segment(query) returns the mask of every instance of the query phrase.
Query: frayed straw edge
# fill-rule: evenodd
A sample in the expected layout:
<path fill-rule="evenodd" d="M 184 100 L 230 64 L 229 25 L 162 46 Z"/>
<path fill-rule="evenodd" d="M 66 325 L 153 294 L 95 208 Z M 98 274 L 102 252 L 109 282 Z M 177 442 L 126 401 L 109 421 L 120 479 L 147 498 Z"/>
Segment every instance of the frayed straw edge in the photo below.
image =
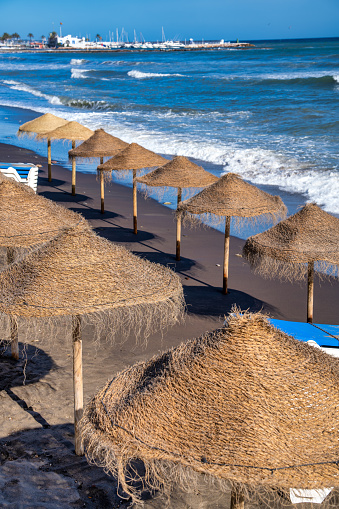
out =
<path fill-rule="evenodd" d="M 253 502 L 254 497 L 267 508 L 271 508 L 273 501 L 279 501 L 280 506 L 291 506 L 289 487 L 279 488 L 274 485 L 274 480 L 262 484 L 253 482 L 243 483 L 238 482 L 236 471 L 230 474 L 230 479 L 223 479 L 204 472 L 203 463 L 200 470 L 164 459 L 150 460 L 134 453 L 132 457 L 127 445 L 122 442 L 115 444 L 110 440 L 109 435 L 105 434 L 94 427 L 89 417 L 89 410 L 87 409 L 80 423 L 82 439 L 85 449 L 86 459 L 92 464 L 104 468 L 105 472 L 117 478 L 119 485 L 128 496 L 132 498 L 135 507 L 142 507 L 143 503 L 140 496 L 143 491 L 157 492 L 165 498 L 166 507 L 170 507 L 170 496 L 174 488 L 178 487 L 186 493 L 200 492 L 202 477 L 210 488 L 225 493 L 233 492 L 243 496 L 246 502 Z M 137 461 L 142 461 L 145 472 L 142 478 L 132 465 Z M 322 507 L 333 507 L 329 496 L 327 504 L 325 500 Z M 133 482 L 142 486 L 135 489 Z M 315 489 L 313 486 L 308 489 Z"/>
<path fill-rule="evenodd" d="M 249 253 L 244 249 L 242 254 L 244 259 L 248 261 L 254 273 L 259 275 L 267 279 L 279 279 L 280 281 L 291 282 L 298 281 L 300 282 L 307 281 L 308 275 L 308 263 L 292 262 L 280 260 L 258 254 Z M 325 261 L 314 261 L 314 268 L 320 280 L 331 280 L 339 278 L 339 266 Z"/>

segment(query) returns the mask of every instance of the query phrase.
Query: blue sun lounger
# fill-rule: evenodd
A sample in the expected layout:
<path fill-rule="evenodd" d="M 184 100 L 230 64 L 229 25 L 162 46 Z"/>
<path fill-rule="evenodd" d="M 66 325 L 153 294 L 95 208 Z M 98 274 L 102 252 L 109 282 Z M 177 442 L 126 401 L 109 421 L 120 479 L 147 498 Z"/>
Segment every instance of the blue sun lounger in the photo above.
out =
<path fill-rule="evenodd" d="M 13 178 L 15 181 L 20 182 L 32 188 L 35 192 L 37 191 L 38 175 L 38 167 L 33 164 L 29 163 L 17 163 L 13 164 L 0 162 L 0 170 L 6 177 Z"/>
<path fill-rule="evenodd" d="M 282 331 L 300 341 L 306 342 L 313 341 L 326 352 L 339 357 L 339 325 L 315 324 L 297 322 L 293 322 L 269 318 L 270 323 Z"/>

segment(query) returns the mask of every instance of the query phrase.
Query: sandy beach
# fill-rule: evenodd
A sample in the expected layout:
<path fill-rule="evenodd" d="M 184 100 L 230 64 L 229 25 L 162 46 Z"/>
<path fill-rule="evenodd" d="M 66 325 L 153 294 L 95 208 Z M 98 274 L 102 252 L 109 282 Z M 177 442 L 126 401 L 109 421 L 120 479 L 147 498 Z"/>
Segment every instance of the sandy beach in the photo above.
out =
<path fill-rule="evenodd" d="M 100 186 L 94 174 L 77 173 L 76 196 L 71 196 L 71 172 L 57 164 L 52 167 L 53 182 L 47 182 L 47 163 L 45 158 L 29 150 L 0 143 L 0 160 L 6 162 L 31 162 L 40 165 L 38 193 L 83 215 L 99 235 L 121 244 L 143 258 L 170 267 L 179 274 L 184 288 L 187 312 L 184 322 L 149 338 L 146 345 L 136 345 L 134 337 L 130 337 L 121 345 L 102 344 L 93 346 L 91 330 L 84 330 L 84 397 L 86 403 L 103 384 L 122 370 L 138 361 L 147 359 L 154 354 L 219 327 L 234 304 L 244 310 L 261 311 L 275 318 L 294 321 L 306 321 L 306 284 L 282 283 L 276 280 L 266 280 L 254 274 L 240 255 L 245 241 L 232 236 L 230 244 L 229 294 L 225 296 L 221 294 L 223 251 L 223 234 L 207 227 L 182 231 L 181 262 L 175 262 L 175 225 L 173 212 L 152 199 L 138 198 L 138 235 L 132 234 L 132 190 L 116 183 L 105 186 L 105 215 L 100 214 Z M 20 343 L 22 355 L 17 365 L 10 359 L 10 351 L 2 351 L 0 358 L 2 376 L 0 382 L 0 412 L 3 417 L 0 434 L 0 506 L 15 508 L 45 508 L 50 509 L 79 507 L 94 508 L 130 507 L 130 501 L 122 499 L 117 495 L 117 482 L 98 468 L 88 464 L 85 458 L 74 456 L 73 433 L 73 408 L 71 344 L 62 333 L 55 337 L 42 340 L 31 338 L 24 353 Z M 314 323 L 338 324 L 339 282 L 320 281 L 316 276 L 314 294 Z M 211 490 L 202 483 L 201 490 L 195 494 L 174 493 L 169 507 L 181 509 L 229 508 L 231 498 Z M 164 505 L 160 498 L 145 500 L 145 507 L 157 509 Z M 253 503 L 246 508 L 259 509 L 260 505 Z M 290 507 L 285 499 L 283 507 Z M 305 509 L 309 504 L 299 505 Z"/>

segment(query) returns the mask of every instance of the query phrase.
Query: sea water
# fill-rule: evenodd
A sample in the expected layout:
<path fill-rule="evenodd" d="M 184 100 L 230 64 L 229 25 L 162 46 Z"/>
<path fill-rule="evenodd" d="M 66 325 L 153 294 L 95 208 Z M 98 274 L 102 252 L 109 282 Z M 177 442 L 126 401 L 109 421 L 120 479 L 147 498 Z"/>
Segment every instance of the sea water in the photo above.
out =
<path fill-rule="evenodd" d="M 127 142 L 135 142 L 164 156 L 183 155 L 197 161 L 206 169 L 219 176 L 227 172 L 235 172 L 250 182 L 274 194 L 280 194 L 292 214 L 307 201 L 315 202 L 327 212 L 339 215 L 338 114 L 339 84 L 339 39 L 255 41 L 255 47 L 245 50 L 165 51 L 82 53 L 65 52 L 0 54 L 0 106 L 21 108 L 41 114 L 48 112 L 82 123 L 92 129 L 102 128 Z M 27 147 L 45 155 L 46 145 L 27 138 L 17 138 L 16 134 L 19 124 L 13 123 L 3 107 L 0 128 L 0 141 Z M 71 147 L 60 142 L 52 143 L 52 158 L 69 167 L 67 152 Z M 96 171 L 95 163 L 76 164 L 79 171 Z M 175 206 L 175 196 L 167 195 L 161 199 Z"/>

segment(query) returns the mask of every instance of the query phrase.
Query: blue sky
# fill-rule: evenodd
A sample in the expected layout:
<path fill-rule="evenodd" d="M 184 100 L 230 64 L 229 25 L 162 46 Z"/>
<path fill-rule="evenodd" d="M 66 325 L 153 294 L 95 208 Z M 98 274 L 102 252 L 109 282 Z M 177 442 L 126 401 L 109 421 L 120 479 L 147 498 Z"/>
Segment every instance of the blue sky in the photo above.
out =
<path fill-rule="evenodd" d="M 146 40 L 161 40 L 161 27 L 164 27 L 166 38 L 195 39 L 212 39 L 239 40 L 323 37 L 339 37 L 339 0 L 165 0 L 100 0 L 96 2 L 92 0 L 0 0 L 0 35 L 4 32 L 12 33 L 18 32 L 23 39 L 30 31 L 37 39 L 53 30 L 59 32 L 60 22 L 63 22 L 62 29 L 63 35 L 71 34 L 84 36 L 90 35 L 93 40 L 98 32 L 105 40 L 110 32 L 114 32 L 123 28 L 132 40 L 135 28 L 138 38 L 141 31 Z"/>

